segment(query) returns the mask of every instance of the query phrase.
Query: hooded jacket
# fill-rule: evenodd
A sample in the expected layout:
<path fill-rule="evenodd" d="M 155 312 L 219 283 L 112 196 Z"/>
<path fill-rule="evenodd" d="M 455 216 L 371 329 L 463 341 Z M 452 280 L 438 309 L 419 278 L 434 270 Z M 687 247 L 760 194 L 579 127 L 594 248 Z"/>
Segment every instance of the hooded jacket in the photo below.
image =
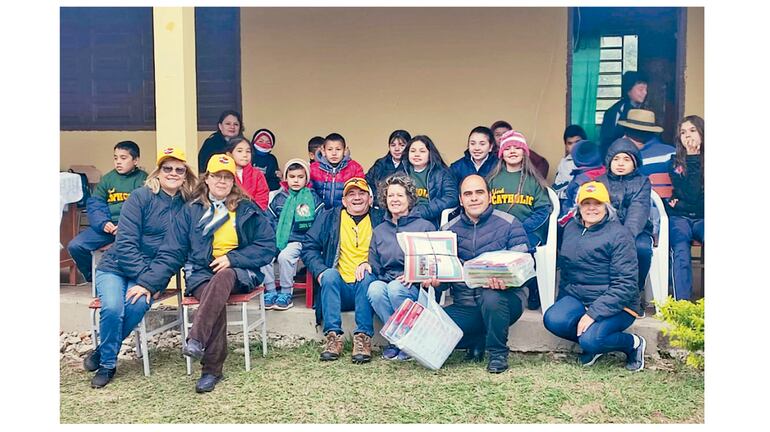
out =
<path fill-rule="evenodd" d="M 602 182 L 607 188 L 610 196 L 612 206 L 616 209 L 619 222 L 629 230 L 634 239 L 642 232 L 652 235 L 653 224 L 650 220 L 651 196 L 651 185 L 649 179 L 639 171 L 639 165 L 641 158 L 638 148 L 629 139 L 618 139 L 609 147 L 605 162 L 606 166 L 610 167 L 612 159 L 619 153 L 629 154 L 634 160 L 635 169 L 630 173 L 621 177 L 615 174 L 608 168 L 606 173 L 595 180 Z"/>
<path fill-rule="evenodd" d="M 388 152 L 386 155 L 376 160 L 373 165 L 366 174 L 366 180 L 372 190 L 373 196 L 377 197 L 377 188 L 378 184 L 391 175 L 397 172 L 406 173 L 403 162 L 399 162 L 398 166 L 394 166 L 390 153 Z"/>
<path fill-rule="evenodd" d="M 515 217 L 502 211 L 496 210 L 490 205 L 479 217 L 478 222 L 474 223 L 464 211 L 441 228 L 441 230 L 454 232 L 457 236 L 458 257 L 462 263 L 476 257 L 485 252 L 504 250 L 513 250 L 521 252 L 533 252 L 527 234 L 522 225 Z M 482 288 L 473 289 L 462 283 L 451 283 L 453 302 L 465 306 L 476 306 L 480 301 Z"/>
<path fill-rule="evenodd" d="M 392 219 L 387 218 L 373 230 L 369 251 L 369 263 L 372 268 L 373 275 L 383 282 L 390 282 L 398 276 L 404 274 L 404 253 L 397 241 L 397 233 L 402 232 L 427 232 L 436 230 L 432 223 L 415 215 L 413 210 L 407 215 L 400 217 L 394 225 Z"/>
<path fill-rule="evenodd" d="M 498 160 L 497 155 L 492 152 L 489 153 L 488 157 L 477 171 L 471 155 L 468 149 L 466 149 L 463 157 L 457 160 L 451 164 L 450 169 L 458 185 L 458 189 L 464 178 L 472 174 L 477 174 L 482 177 L 486 178 L 487 176 L 497 164 Z"/>
<path fill-rule="evenodd" d="M 271 153 L 262 153 L 252 148 L 252 165 L 263 173 L 270 191 L 280 189 L 280 180 L 276 174 L 277 171 L 280 171 L 276 157 Z"/>
<path fill-rule="evenodd" d="M 557 265 L 560 269 L 559 298 L 569 295 L 578 299 L 587 307 L 587 314 L 597 322 L 613 316 L 628 308 L 634 311 L 639 310 L 638 277 L 638 264 L 634 236 L 612 216 L 608 215 L 600 222 L 586 229 L 578 214 L 565 227 L 562 244 L 557 259 Z"/>
<path fill-rule="evenodd" d="M 213 240 L 216 229 L 212 229 L 205 237 L 198 223 L 207 210 L 201 201 L 192 201 L 179 212 L 163 241 L 163 245 L 158 252 L 149 269 L 137 279 L 137 283 L 154 293 L 168 285 L 171 276 L 184 264 L 186 295 L 191 295 L 200 286 L 215 276 L 209 264 L 213 261 Z M 236 274 L 237 282 L 246 291 L 252 291 L 262 282 L 263 276 L 260 268 L 270 263 L 276 254 L 275 233 L 265 214 L 256 204 L 249 200 L 242 200 L 235 211 L 235 227 L 239 246 L 226 254 Z M 233 223 L 229 219 L 223 223 Z"/>
<path fill-rule="evenodd" d="M 121 275 L 127 279 L 134 280 L 147 271 L 150 265 L 164 241 L 165 235 L 180 211 L 185 205 L 180 193 L 172 197 L 162 190 L 155 194 L 147 187 L 141 187 L 133 191 L 123 206 L 118 224 L 119 226 L 115 244 L 107 251 L 97 266 L 98 270 Z M 165 288 L 167 284 L 157 289 L 161 290 Z"/>
<path fill-rule="evenodd" d="M 431 160 L 427 168 L 427 186 L 429 198 L 428 202 L 419 204 L 413 209 L 416 215 L 431 222 L 437 228 L 440 224 L 441 213 L 446 209 L 459 206 L 459 195 L 456 180 L 449 170 Z M 408 162 L 405 167 L 408 174 L 414 179 L 414 169 Z"/>
<path fill-rule="evenodd" d="M 362 178 L 366 177 L 360 164 L 346 155 L 343 158 L 335 168 L 321 153 L 320 149 L 316 151 L 316 160 L 310 166 L 310 180 L 315 191 L 322 199 L 325 207 L 329 209 L 342 206 L 343 187 L 345 182 L 351 178 L 357 177 Z"/>
<path fill-rule="evenodd" d="M 282 182 L 282 186 L 279 193 L 275 195 L 268 208 L 268 212 L 272 226 L 275 229 L 289 195 L 288 187 L 285 182 Z M 294 226 L 292 229 L 287 242 L 302 242 L 305 238 L 305 232 L 297 230 Z M 314 211 L 317 218 L 324 206 L 320 197 L 311 188 L 310 190 L 315 203 Z"/>

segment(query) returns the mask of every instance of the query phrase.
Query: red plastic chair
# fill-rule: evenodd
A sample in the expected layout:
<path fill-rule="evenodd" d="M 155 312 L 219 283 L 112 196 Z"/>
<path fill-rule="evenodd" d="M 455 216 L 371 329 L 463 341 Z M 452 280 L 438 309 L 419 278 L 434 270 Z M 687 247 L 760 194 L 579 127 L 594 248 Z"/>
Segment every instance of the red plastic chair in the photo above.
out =
<path fill-rule="evenodd" d="M 293 287 L 295 289 L 305 289 L 305 297 L 306 307 L 310 310 L 313 306 L 313 295 L 314 277 L 312 273 L 306 268 L 306 272 L 305 276 L 304 281 L 300 282 L 295 281 Z"/>

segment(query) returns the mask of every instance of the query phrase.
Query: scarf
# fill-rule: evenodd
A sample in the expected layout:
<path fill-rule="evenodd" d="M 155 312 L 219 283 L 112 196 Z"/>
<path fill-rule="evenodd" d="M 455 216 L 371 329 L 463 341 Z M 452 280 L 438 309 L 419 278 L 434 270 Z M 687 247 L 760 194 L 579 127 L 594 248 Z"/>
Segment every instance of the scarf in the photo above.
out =
<path fill-rule="evenodd" d="M 283 250 L 288 243 L 289 236 L 293 230 L 303 232 L 308 230 L 314 221 L 315 215 L 315 201 L 311 191 L 308 187 L 304 187 L 298 191 L 288 189 L 288 196 L 284 204 L 278 220 L 276 231 L 276 245 L 279 250 Z"/>
<path fill-rule="evenodd" d="M 206 236 L 211 232 L 224 224 L 229 218 L 229 213 L 225 205 L 224 200 L 215 200 L 209 192 L 208 197 L 212 205 L 207 210 L 198 222 L 198 228 L 203 227 L 203 235 Z"/>

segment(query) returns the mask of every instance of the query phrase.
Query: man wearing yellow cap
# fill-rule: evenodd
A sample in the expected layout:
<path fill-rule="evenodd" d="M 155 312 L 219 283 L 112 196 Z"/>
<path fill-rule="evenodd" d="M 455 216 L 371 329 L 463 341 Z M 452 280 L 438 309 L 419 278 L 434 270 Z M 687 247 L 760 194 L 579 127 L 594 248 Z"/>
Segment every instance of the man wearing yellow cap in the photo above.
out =
<path fill-rule="evenodd" d="M 366 179 L 355 177 L 346 181 L 343 188 L 342 207 L 328 209 L 317 216 L 303 243 L 302 260 L 320 283 L 320 305 L 316 303 L 317 320 L 323 313 L 323 329 L 326 341 L 325 348 L 320 357 L 322 361 L 338 360 L 343 348 L 341 311 L 355 310 L 356 327 L 354 331 L 352 361 L 357 364 L 371 361 L 371 338 L 373 334 L 373 312 L 367 297 L 368 285 L 375 280 L 368 262 L 368 253 L 373 228 L 383 220 L 382 211 L 371 208 L 373 199 Z"/>

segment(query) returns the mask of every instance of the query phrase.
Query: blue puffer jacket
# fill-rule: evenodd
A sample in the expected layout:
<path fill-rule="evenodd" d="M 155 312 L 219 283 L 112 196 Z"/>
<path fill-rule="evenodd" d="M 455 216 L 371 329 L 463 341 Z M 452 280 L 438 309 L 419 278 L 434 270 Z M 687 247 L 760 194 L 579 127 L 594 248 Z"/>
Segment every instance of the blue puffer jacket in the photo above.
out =
<path fill-rule="evenodd" d="M 617 210 L 617 217 L 622 225 L 628 228 L 634 238 L 643 232 L 651 235 L 653 227 L 650 217 L 651 200 L 650 195 L 651 185 L 647 176 L 642 175 L 639 171 L 641 156 L 636 146 L 629 139 L 619 139 L 614 142 L 608 150 L 606 158 L 607 171 L 604 175 L 600 176 L 596 180 L 601 182 L 607 187 L 610 197 L 612 206 Z M 611 160 L 619 153 L 626 153 L 632 156 L 636 162 L 636 169 L 627 175 L 619 176 L 612 173 L 610 168 Z"/>
<path fill-rule="evenodd" d="M 557 260 L 561 273 L 559 285 L 559 298 L 569 295 L 578 299 L 588 308 L 587 314 L 597 321 L 608 318 L 628 308 L 634 311 L 639 310 L 639 298 L 637 282 L 638 270 L 635 242 L 629 231 L 616 220 L 608 216 L 598 224 L 585 228 L 578 213 L 566 226 L 563 235 L 563 242 Z"/>
<path fill-rule="evenodd" d="M 154 292 L 167 285 L 171 276 L 184 264 L 186 288 L 186 295 L 191 295 L 195 289 L 212 278 L 214 274 L 209 264 L 213 261 L 213 239 L 216 228 L 211 230 L 207 236 L 203 236 L 202 228 L 198 224 L 206 210 L 200 201 L 194 201 L 179 212 L 175 221 L 170 228 L 149 270 L 137 280 L 138 284 Z M 239 244 L 237 248 L 230 251 L 226 254 L 236 274 L 237 282 L 249 292 L 262 283 L 263 275 L 259 268 L 271 262 L 276 253 L 275 233 L 266 215 L 256 204 L 249 200 L 241 200 L 235 212 L 236 232 Z M 232 223 L 229 219 L 223 223 Z"/>
<path fill-rule="evenodd" d="M 289 196 L 289 193 L 285 187 L 282 187 L 279 193 L 275 195 L 275 196 L 268 206 L 268 214 L 274 230 L 276 229 L 279 218 L 283 210 L 285 203 Z M 289 236 L 288 242 L 300 242 L 304 241 L 306 231 L 302 232 L 296 229 L 294 225 Z M 316 217 L 324 207 L 324 205 L 321 199 L 314 190 L 309 189 L 312 194 L 315 204 L 315 210 L 314 210 Z"/>
<path fill-rule="evenodd" d="M 440 225 L 441 212 L 446 209 L 459 206 L 459 195 L 456 181 L 452 173 L 446 168 L 431 161 L 428 168 L 427 181 L 429 200 L 427 203 L 419 204 L 413 210 L 417 216 L 421 217 L 433 223 L 436 228 Z M 408 174 L 413 177 L 413 168 L 407 162 L 405 167 Z"/>
<path fill-rule="evenodd" d="M 397 172 L 406 173 L 403 163 L 399 163 L 397 167 L 393 165 L 392 157 L 389 152 L 386 155 L 376 160 L 376 161 L 366 174 L 366 178 L 367 182 L 371 188 L 374 196 L 377 197 L 377 188 L 378 184 L 391 175 Z"/>
<path fill-rule="evenodd" d="M 458 189 L 464 178 L 472 174 L 477 174 L 485 178 L 492 170 L 498 162 L 498 156 L 491 152 L 486 160 L 477 171 L 471 157 L 469 150 L 466 149 L 463 157 L 457 160 L 451 164 L 450 169 L 458 185 Z"/>
<path fill-rule="evenodd" d="M 458 257 L 462 263 L 474 258 L 485 252 L 504 250 L 513 250 L 523 252 L 533 252 L 529 243 L 527 234 L 520 222 L 513 215 L 494 209 L 490 206 L 480 215 L 478 223 L 474 223 L 464 212 L 443 226 L 442 230 L 451 231 L 457 234 Z M 468 288 L 464 283 L 453 283 L 452 288 L 453 301 L 458 304 L 468 306 L 476 306 L 481 296 L 481 290 Z"/>
<path fill-rule="evenodd" d="M 132 192 L 123 205 L 118 223 L 119 227 L 115 244 L 107 251 L 97 266 L 98 270 L 120 275 L 130 280 L 135 280 L 148 270 L 159 249 L 163 243 L 167 231 L 184 205 L 184 201 L 179 193 L 172 197 L 165 193 L 162 189 L 156 195 L 148 187 L 140 187 Z M 158 289 L 163 290 L 167 284 Z"/>
<path fill-rule="evenodd" d="M 397 232 L 427 232 L 436 230 L 432 223 L 415 215 L 413 210 L 409 215 L 400 217 L 395 225 L 391 219 L 387 218 L 374 229 L 369 250 L 369 263 L 372 267 L 373 275 L 382 281 L 389 282 L 404 273 L 404 253 L 397 241 Z"/>

